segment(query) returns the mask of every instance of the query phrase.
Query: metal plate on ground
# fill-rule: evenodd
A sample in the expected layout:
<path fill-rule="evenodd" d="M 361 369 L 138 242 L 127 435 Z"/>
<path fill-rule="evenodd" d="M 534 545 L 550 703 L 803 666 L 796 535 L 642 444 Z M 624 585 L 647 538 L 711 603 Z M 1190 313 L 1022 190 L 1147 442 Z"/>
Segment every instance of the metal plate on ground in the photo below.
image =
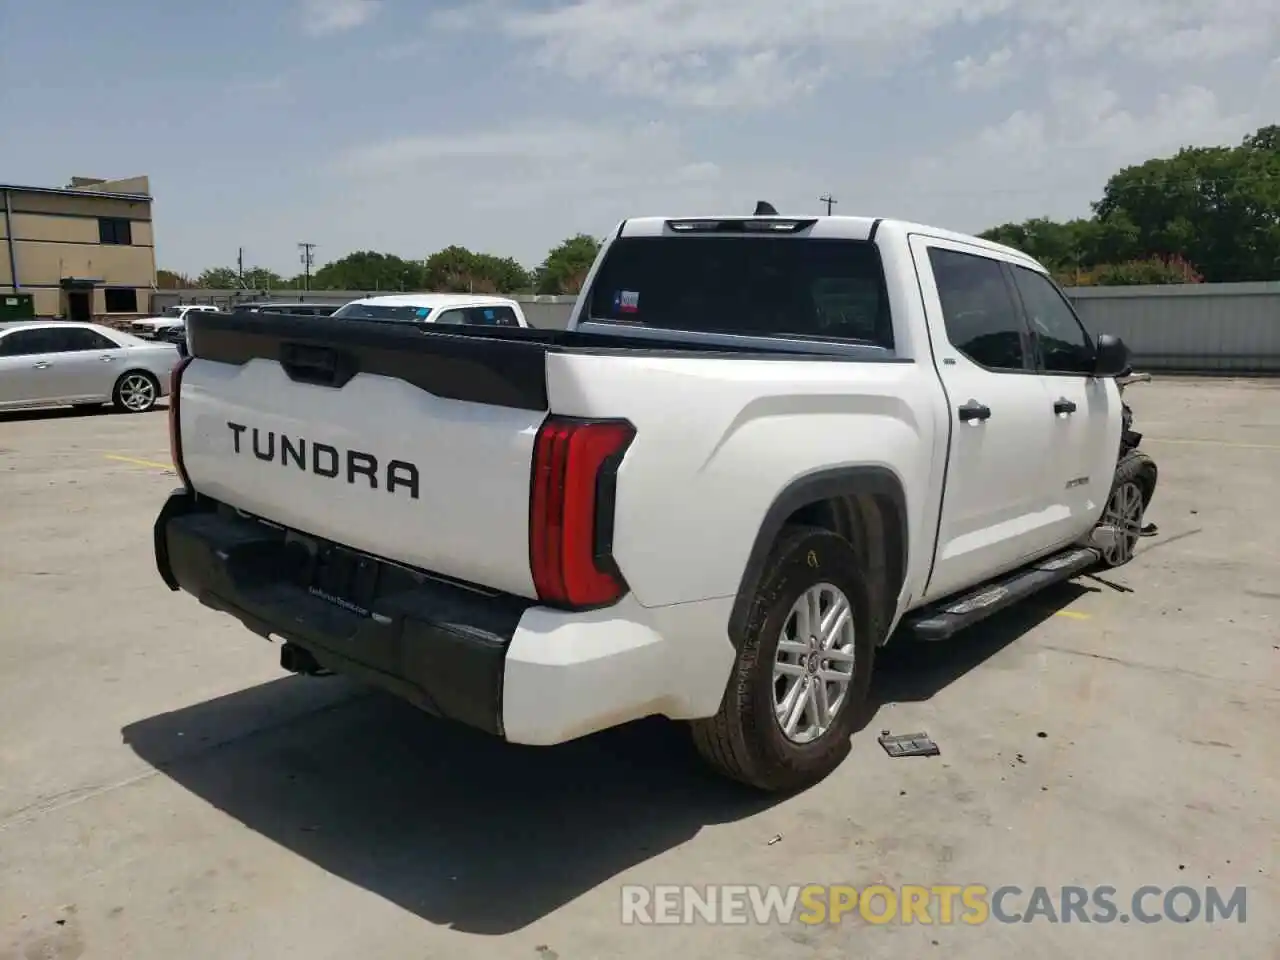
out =
<path fill-rule="evenodd" d="M 892 735 L 884 734 L 879 737 L 878 741 L 890 757 L 935 756 L 940 755 L 940 748 L 924 732 L 904 735 Z"/>

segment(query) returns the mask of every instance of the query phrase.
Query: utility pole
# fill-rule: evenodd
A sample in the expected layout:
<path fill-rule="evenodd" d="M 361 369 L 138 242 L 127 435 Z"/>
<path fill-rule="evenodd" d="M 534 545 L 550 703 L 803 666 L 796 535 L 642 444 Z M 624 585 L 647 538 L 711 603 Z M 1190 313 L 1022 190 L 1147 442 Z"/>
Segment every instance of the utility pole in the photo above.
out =
<path fill-rule="evenodd" d="M 304 291 L 309 291 L 310 285 L 311 268 L 314 262 L 314 258 L 313 251 L 316 245 L 313 243 L 301 242 L 297 244 L 302 253 L 300 258 L 304 268 Z"/>
<path fill-rule="evenodd" d="M 243 290 L 245 286 L 243 264 L 243 247 L 238 248 L 237 267 L 237 279 L 239 288 Z"/>
<path fill-rule="evenodd" d="M 832 208 L 838 201 L 835 199 L 829 194 L 820 197 L 819 201 L 826 204 L 826 213 L 828 216 L 832 215 Z"/>

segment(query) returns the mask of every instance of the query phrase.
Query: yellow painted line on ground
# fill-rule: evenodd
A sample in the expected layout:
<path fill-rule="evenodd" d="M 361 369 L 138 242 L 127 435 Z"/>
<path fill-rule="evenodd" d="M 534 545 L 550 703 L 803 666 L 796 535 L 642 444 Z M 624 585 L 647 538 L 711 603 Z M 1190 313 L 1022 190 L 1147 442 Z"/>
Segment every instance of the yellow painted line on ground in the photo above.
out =
<path fill-rule="evenodd" d="M 170 464 L 148 459 L 112 454 L 104 454 L 105 458 L 111 460 L 154 469 L 173 470 L 173 466 Z"/>
<path fill-rule="evenodd" d="M 1280 450 L 1280 444 L 1245 443 L 1210 439 L 1181 439 L 1144 437 L 1143 443 L 1181 444 L 1186 445 L 1210 445 L 1246 449 Z"/>
<path fill-rule="evenodd" d="M 1053 615 L 1078 620 L 1085 620 L 1092 619 L 1090 615 L 1085 613 L 1069 610 L 1059 610 Z"/>

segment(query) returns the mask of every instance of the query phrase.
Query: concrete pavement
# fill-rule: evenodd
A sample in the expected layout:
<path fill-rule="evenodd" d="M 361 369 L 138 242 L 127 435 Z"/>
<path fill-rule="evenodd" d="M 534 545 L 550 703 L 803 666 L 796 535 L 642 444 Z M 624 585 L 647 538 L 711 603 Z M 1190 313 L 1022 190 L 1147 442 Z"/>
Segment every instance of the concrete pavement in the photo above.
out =
<path fill-rule="evenodd" d="M 1277 812 L 1280 808 L 1280 515 L 1273 507 L 1280 466 L 1280 385 L 1167 380 L 1131 388 L 1139 426 L 1163 472 L 1151 518 L 1161 527 L 1132 564 L 1101 579 L 1081 579 L 946 646 L 892 653 L 881 661 L 875 688 L 882 707 L 843 768 L 818 787 L 781 803 L 749 796 L 704 774 L 678 726 L 652 720 L 554 749 L 509 747 L 340 680 L 283 676 L 277 649 L 159 582 L 151 557 L 151 519 L 176 479 L 169 473 L 164 412 L 138 416 L 50 413 L 0 416 L 0 960 L 47 958 L 488 958 L 871 958 L 1200 957 L 1212 949 L 1240 960 L 1280 958 Z M 1140 886 L 1248 888 L 1247 922 L 1135 923 L 870 924 L 622 925 L 622 884 L 874 884 L 1113 885 L 1123 906 Z M 929 731 L 943 750 L 938 758 L 889 760 L 874 741 L 880 728 Z"/>

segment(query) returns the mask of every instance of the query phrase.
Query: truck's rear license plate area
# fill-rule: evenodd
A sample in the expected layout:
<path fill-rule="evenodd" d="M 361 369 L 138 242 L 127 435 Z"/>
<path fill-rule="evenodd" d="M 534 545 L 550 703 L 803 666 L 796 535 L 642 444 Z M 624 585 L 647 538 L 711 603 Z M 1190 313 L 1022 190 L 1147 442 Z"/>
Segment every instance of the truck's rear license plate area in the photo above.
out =
<path fill-rule="evenodd" d="M 315 544 L 315 550 L 306 586 L 311 594 L 357 614 L 368 617 L 377 594 L 383 565 L 377 560 L 332 544 L 321 542 Z"/>

